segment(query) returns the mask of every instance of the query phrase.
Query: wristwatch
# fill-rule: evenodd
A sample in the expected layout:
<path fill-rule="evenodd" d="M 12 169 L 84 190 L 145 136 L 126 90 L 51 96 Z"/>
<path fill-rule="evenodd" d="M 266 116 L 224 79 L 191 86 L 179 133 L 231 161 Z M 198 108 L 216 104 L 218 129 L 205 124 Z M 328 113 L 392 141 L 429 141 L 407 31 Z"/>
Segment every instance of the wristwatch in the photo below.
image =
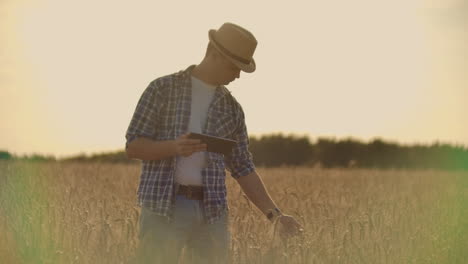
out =
<path fill-rule="evenodd" d="M 269 221 L 274 222 L 278 217 L 283 215 L 281 211 L 277 208 L 272 209 L 268 210 L 266 215 Z"/>

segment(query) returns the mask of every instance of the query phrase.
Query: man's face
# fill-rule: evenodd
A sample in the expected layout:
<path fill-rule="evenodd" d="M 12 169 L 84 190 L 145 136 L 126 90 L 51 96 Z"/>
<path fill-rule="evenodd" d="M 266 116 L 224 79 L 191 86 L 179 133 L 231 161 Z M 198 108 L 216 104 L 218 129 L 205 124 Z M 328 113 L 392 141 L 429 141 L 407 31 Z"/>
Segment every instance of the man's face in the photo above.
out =
<path fill-rule="evenodd" d="M 234 64 L 228 60 L 221 56 L 219 56 L 217 65 L 218 67 L 218 71 L 217 75 L 218 83 L 222 85 L 227 85 L 231 82 L 240 77 L 240 69 Z"/>

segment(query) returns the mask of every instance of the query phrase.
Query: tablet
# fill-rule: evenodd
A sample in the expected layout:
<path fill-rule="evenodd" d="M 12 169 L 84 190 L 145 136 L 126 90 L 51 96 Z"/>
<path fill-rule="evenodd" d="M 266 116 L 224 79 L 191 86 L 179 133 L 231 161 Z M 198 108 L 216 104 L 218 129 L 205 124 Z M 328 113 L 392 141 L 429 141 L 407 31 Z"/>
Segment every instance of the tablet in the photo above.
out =
<path fill-rule="evenodd" d="M 218 137 L 203 134 L 195 133 L 190 133 L 187 138 L 194 139 L 200 139 L 201 143 L 205 143 L 207 146 L 207 151 L 210 152 L 214 152 L 226 155 L 227 156 L 231 154 L 233 148 L 237 142 L 237 141 L 229 139 Z"/>

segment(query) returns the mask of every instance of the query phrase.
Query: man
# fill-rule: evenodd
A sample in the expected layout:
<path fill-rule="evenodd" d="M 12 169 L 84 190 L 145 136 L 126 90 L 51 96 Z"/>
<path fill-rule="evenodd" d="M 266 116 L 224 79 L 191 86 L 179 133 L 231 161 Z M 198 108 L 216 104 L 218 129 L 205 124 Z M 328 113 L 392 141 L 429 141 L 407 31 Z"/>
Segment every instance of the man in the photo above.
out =
<path fill-rule="evenodd" d="M 293 235 L 303 230 L 301 226 L 293 217 L 281 213 L 267 192 L 254 166 L 251 154 L 248 150 L 248 137 L 243 111 L 240 105 L 224 86 L 240 77 L 240 71 L 251 73 L 257 68 L 253 56 L 257 43 L 256 39 L 250 32 L 239 26 L 231 23 L 225 23 L 217 30 L 209 30 L 209 42 L 205 56 L 200 64 L 191 66 L 183 71 L 159 78 L 151 82 L 140 98 L 126 134 L 127 143 L 126 150 L 128 157 L 142 160 L 142 169 L 138 193 L 138 201 L 142 208 L 140 219 L 140 245 L 137 251 L 138 261 L 148 263 L 177 263 L 182 249 L 197 263 L 226 263 L 228 258 L 230 235 L 228 227 L 228 210 L 225 181 L 225 169 L 229 170 L 249 199 L 272 221 L 279 220 L 286 235 Z M 211 152 L 206 152 L 206 145 L 197 140 L 188 138 L 189 131 L 232 139 L 237 142 L 229 156 Z"/>

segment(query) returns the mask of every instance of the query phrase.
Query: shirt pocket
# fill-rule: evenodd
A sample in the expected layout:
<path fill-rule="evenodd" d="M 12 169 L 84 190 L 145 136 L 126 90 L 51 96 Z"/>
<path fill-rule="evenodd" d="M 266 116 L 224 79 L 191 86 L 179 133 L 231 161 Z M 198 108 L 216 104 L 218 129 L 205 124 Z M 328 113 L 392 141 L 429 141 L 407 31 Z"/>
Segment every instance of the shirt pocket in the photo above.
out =
<path fill-rule="evenodd" d="M 214 132 L 216 133 L 216 136 L 224 138 L 233 139 L 236 126 L 235 118 L 233 114 L 229 112 L 225 112 L 217 111 L 212 114 L 216 115 L 214 116 L 215 122 Z"/>

